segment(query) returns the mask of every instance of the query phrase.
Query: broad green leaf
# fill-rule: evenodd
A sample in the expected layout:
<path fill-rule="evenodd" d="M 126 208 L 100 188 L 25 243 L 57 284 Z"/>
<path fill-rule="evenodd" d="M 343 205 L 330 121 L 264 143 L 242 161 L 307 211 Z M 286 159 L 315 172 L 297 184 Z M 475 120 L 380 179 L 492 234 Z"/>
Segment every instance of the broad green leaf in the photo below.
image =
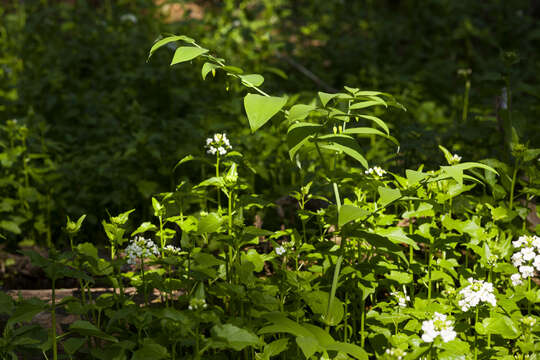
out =
<path fill-rule="evenodd" d="M 258 334 L 288 333 L 294 335 L 294 336 L 309 337 L 313 336 L 311 332 L 298 323 L 289 319 L 278 313 L 272 313 L 265 316 L 266 320 L 267 320 L 273 324 L 262 328 L 258 332 Z"/>
<path fill-rule="evenodd" d="M 402 197 L 400 190 L 398 189 L 394 189 L 386 187 L 379 186 L 378 188 L 378 192 L 380 196 L 379 201 L 379 203 L 383 206 L 385 206 L 397 200 Z"/>
<path fill-rule="evenodd" d="M 313 291 L 308 293 L 303 296 L 304 301 L 306 302 L 314 314 L 321 315 L 321 320 L 327 325 L 334 326 L 338 324 L 342 321 L 344 314 L 344 304 L 336 297 L 332 300 L 332 305 L 328 314 L 326 314 L 328 307 L 328 303 L 329 295 L 327 292 L 319 291 Z"/>
<path fill-rule="evenodd" d="M 193 258 L 196 263 L 202 268 L 206 268 L 220 265 L 224 263 L 224 261 L 215 257 L 211 254 L 201 252 L 193 255 Z"/>
<path fill-rule="evenodd" d="M 149 53 L 148 60 L 153 54 L 153 53 L 161 47 L 171 42 L 181 40 L 188 43 L 192 43 L 196 42 L 192 39 L 188 37 L 183 35 L 178 35 L 180 36 L 170 36 L 159 40 L 155 42 L 153 46 L 151 48 Z"/>
<path fill-rule="evenodd" d="M 370 214 L 370 212 L 362 208 L 357 207 L 352 205 L 343 205 L 340 209 L 338 223 L 340 227 L 351 221 L 353 221 L 357 219 L 362 218 Z"/>
<path fill-rule="evenodd" d="M 213 72 L 212 73 L 215 77 L 215 69 L 221 68 L 220 67 L 220 66 L 216 64 L 209 62 L 205 62 L 202 67 L 201 72 L 201 73 L 203 80 L 205 80 L 209 72 Z"/>
<path fill-rule="evenodd" d="M 323 350 L 322 348 L 316 339 L 312 337 L 301 337 L 303 336 L 295 338 L 298 345 L 302 351 L 306 359 L 310 359 L 312 355 Z"/>
<path fill-rule="evenodd" d="M 163 359 L 169 357 L 167 349 L 163 346 L 156 343 L 146 342 L 143 347 L 134 352 L 131 360 L 150 360 L 148 359 L 157 360 Z"/>
<path fill-rule="evenodd" d="M 378 125 L 384 130 L 387 135 L 389 135 L 389 129 L 385 122 L 379 118 L 374 116 L 366 115 L 357 115 L 357 116 L 374 122 Z"/>
<path fill-rule="evenodd" d="M 64 349 L 69 355 L 73 355 L 86 341 L 86 339 L 84 338 L 74 338 L 72 337 L 62 343 Z"/>
<path fill-rule="evenodd" d="M 131 237 L 135 236 L 135 235 L 143 233 L 147 231 L 154 231 L 154 232 L 158 230 L 157 226 L 153 224 L 150 222 L 143 222 L 136 230 L 132 232 Z"/>
<path fill-rule="evenodd" d="M 286 350 L 288 346 L 288 339 L 286 338 L 282 338 L 277 340 L 276 340 L 266 345 L 265 345 L 263 354 L 265 359 L 269 359 L 270 357 L 275 356 Z"/>
<path fill-rule="evenodd" d="M 289 109 L 288 116 L 288 120 L 292 122 L 293 121 L 299 121 L 303 120 L 308 116 L 310 112 L 315 110 L 316 106 L 314 105 L 298 104 L 293 106 Z"/>
<path fill-rule="evenodd" d="M 21 234 L 21 232 L 22 232 L 20 228 L 15 222 L 11 221 L 2 220 L 1 222 L 0 220 L 0 228 L 1 228 L 10 232 L 14 234 Z"/>
<path fill-rule="evenodd" d="M 14 308 L 14 303 L 11 297 L 4 292 L 0 290 L 0 314 L 5 314 L 9 316 L 12 312 Z"/>
<path fill-rule="evenodd" d="M 413 278 L 412 274 L 409 273 L 392 270 L 386 277 L 387 278 L 394 281 L 398 282 L 400 284 L 408 284 L 412 282 Z"/>
<path fill-rule="evenodd" d="M 482 322 L 478 322 L 475 327 L 479 334 L 485 335 L 486 334 L 496 334 L 501 336 L 506 339 L 514 339 L 518 337 L 521 333 L 519 329 L 516 325 L 512 319 L 504 315 L 497 315 L 497 317 L 485 318 Z"/>
<path fill-rule="evenodd" d="M 258 86 L 262 85 L 264 81 L 264 77 L 262 75 L 258 74 L 248 74 L 244 75 L 239 75 L 240 78 L 242 82 L 245 86 L 250 87 Z"/>
<path fill-rule="evenodd" d="M 321 147 L 325 149 L 334 151 L 343 152 L 358 161 L 359 161 L 362 166 L 367 169 L 368 167 L 368 163 L 364 156 L 361 153 L 361 149 L 355 139 L 348 135 L 342 134 L 338 134 L 334 135 L 328 135 L 322 136 L 316 139 L 318 142 L 323 143 Z"/>
<path fill-rule="evenodd" d="M 369 358 L 368 353 L 358 345 L 350 343 L 339 342 L 335 342 L 326 346 L 326 350 L 331 351 L 337 351 L 346 353 L 354 357 L 359 360 L 368 360 Z"/>
<path fill-rule="evenodd" d="M 326 107 L 327 103 L 332 99 L 339 96 L 341 94 L 339 93 L 332 94 L 323 92 L 318 92 L 318 95 L 323 106 L 324 107 Z"/>
<path fill-rule="evenodd" d="M 399 143 L 395 138 L 384 133 L 376 129 L 368 127 L 358 127 L 354 128 L 348 128 L 342 133 L 346 134 L 365 135 L 376 135 L 381 136 L 388 139 L 394 143 L 394 144 L 399 145 Z"/>
<path fill-rule="evenodd" d="M 118 339 L 113 336 L 106 333 L 102 331 L 91 323 L 87 321 L 83 320 L 76 320 L 73 324 L 71 324 L 69 328 L 71 332 L 72 331 L 84 336 L 90 336 L 100 338 L 105 340 L 114 342 L 118 342 Z"/>
<path fill-rule="evenodd" d="M 199 56 L 208 52 L 209 50 L 202 48 L 191 46 L 182 46 L 177 48 L 175 52 L 172 60 L 170 64 L 171 66 L 179 63 L 189 61 Z"/>
<path fill-rule="evenodd" d="M 202 234 L 205 233 L 211 233 L 216 232 L 219 228 L 221 224 L 221 219 L 217 213 L 212 212 L 204 216 L 201 216 L 198 227 L 198 232 Z"/>
<path fill-rule="evenodd" d="M 260 340 L 256 335 L 249 331 L 231 324 L 222 324 L 218 325 L 214 325 L 211 330 L 212 336 L 216 338 L 220 341 L 228 345 L 228 346 L 238 352 L 248 346 L 258 347 L 262 344 Z"/>
<path fill-rule="evenodd" d="M 280 111 L 287 101 L 287 97 L 268 97 L 256 94 L 247 94 L 244 99 L 244 105 L 250 126 L 253 133 L 267 122 L 276 114 Z"/>
<path fill-rule="evenodd" d="M 413 186 L 417 184 L 421 181 L 430 176 L 429 175 L 429 174 L 418 171 L 407 169 L 406 171 L 406 175 L 408 186 Z"/>
<path fill-rule="evenodd" d="M 240 68 L 234 66 L 226 65 L 221 68 L 229 73 L 236 74 L 238 75 L 243 74 L 243 70 Z"/>
<path fill-rule="evenodd" d="M 296 154 L 300 149 L 300 148 L 308 143 L 310 138 L 312 138 L 320 131 L 322 127 L 321 125 L 303 122 L 297 123 L 290 126 L 287 133 L 287 142 L 289 149 L 289 154 L 292 161 Z"/>
<path fill-rule="evenodd" d="M 362 109 L 365 108 L 373 106 L 385 106 L 386 108 L 387 104 L 383 101 L 383 102 L 376 100 L 370 100 L 366 101 L 363 101 L 355 103 L 350 106 L 350 110 Z"/>
<path fill-rule="evenodd" d="M 111 222 L 117 225 L 123 225 L 128 221 L 129 217 L 129 215 L 135 211 L 135 209 L 131 209 L 131 210 L 125 212 L 118 215 L 119 216 L 113 217 L 111 218 Z"/>
<path fill-rule="evenodd" d="M 395 227 L 393 228 L 382 228 L 377 230 L 377 234 L 381 235 L 388 238 L 391 241 L 397 244 L 403 243 L 407 244 L 411 246 L 416 250 L 420 249 L 419 248 L 415 241 L 408 237 L 404 232 L 403 228 L 399 227 Z"/>

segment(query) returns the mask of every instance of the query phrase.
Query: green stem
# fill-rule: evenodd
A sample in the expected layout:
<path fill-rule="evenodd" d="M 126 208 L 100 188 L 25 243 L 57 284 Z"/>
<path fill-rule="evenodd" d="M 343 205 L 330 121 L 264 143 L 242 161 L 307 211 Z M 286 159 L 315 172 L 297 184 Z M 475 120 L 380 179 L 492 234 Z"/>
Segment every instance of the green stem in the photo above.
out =
<path fill-rule="evenodd" d="M 512 179 L 510 192 L 509 209 L 512 210 L 514 198 L 514 194 L 516 179 L 519 166 L 518 162 L 516 162 L 516 164 L 514 168 Z"/>
<path fill-rule="evenodd" d="M 475 348 L 474 359 L 477 360 L 478 353 L 478 349 L 477 336 L 478 335 L 476 330 L 473 331 L 475 331 L 475 335 L 474 344 Z M 479 308 L 477 305 L 476 309 L 475 318 L 475 327 L 478 322 L 479 312 Z"/>
<path fill-rule="evenodd" d="M 467 120 L 468 111 L 469 105 L 469 95 L 471 84 L 470 80 L 467 79 L 465 85 L 464 103 L 462 117 L 462 121 L 464 124 Z"/>
<path fill-rule="evenodd" d="M 364 297 L 362 292 L 362 299 L 360 305 L 361 306 L 360 321 L 361 343 L 361 347 L 364 348 L 365 342 L 365 335 L 364 331 L 365 321 L 365 302 Z"/>
<path fill-rule="evenodd" d="M 428 301 L 432 300 L 431 299 L 432 286 L 431 282 L 432 274 L 432 246 L 431 242 L 429 246 L 428 259 Z"/>
<path fill-rule="evenodd" d="M 53 279 L 52 282 L 52 289 L 51 300 L 52 304 L 51 313 L 52 338 L 53 354 L 53 360 L 58 360 L 57 347 L 56 324 L 56 316 L 55 309 L 56 305 L 55 286 L 55 279 Z"/>
<path fill-rule="evenodd" d="M 141 264 L 141 273 L 143 285 L 143 291 L 145 304 L 148 308 L 149 302 L 148 304 L 148 299 L 147 288 L 145 278 L 144 265 L 144 261 L 143 257 L 140 258 Z"/>
<path fill-rule="evenodd" d="M 220 160 L 220 156 L 218 151 L 216 159 L 216 177 L 219 178 L 220 174 L 219 170 Z M 218 212 L 221 213 L 221 190 L 222 189 L 218 188 L 217 200 L 218 204 Z"/>

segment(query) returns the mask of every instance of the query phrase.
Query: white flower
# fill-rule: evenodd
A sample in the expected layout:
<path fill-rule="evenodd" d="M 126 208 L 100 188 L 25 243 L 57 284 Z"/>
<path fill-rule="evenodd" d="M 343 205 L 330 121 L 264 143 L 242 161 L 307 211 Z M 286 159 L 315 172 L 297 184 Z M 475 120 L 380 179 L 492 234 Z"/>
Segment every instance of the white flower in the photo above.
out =
<path fill-rule="evenodd" d="M 523 263 L 523 256 L 521 252 L 517 252 L 512 255 L 512 262 L 515 267 L 518 267 L 522 265 Z"/>
<path fill-rule="evenodd" d="M 178 255 L 181 253 L 181 249 L 172 245 L 168 245 L 164 247 L 164 251 L 170 255 Z"/>
<path fill-rule="evenodd" d="M 519 267 L 519 270 L 523 278 L 527 278 L 535 276 L 534 275 L 534 268 L 531 266 L 525 265 L 523 265 Z"/>
<path fill-rule="evenodd" d="M 398 348 L 394 348 L 390 349 L 387 349 L 385 352 L 387 356 L 391 359 L 402 360 L 407 354 L 408 353 L 403 350 Z"/>
<path fill-rule="evenodd" d="M 410 301 L 410 297 L 406 293 L 398 292 L 392 292 L 391 295 L 395 297 L 397 300 L 399 308 L 400 307 L 407 307 L 407 302 Z"/>
<path fill-rule="evenodd" d="M 523 282 L 519 273 L 516 273 L 510 276 L 512 283 L 513 286 L 521 285 Z"/>
<path fill-rule="evenodd" d="M 493 306 L 497 305 L 496 304 L 496 299 L 493 293 L 493 286 L 490 282 L 485 282 L 482 280 L 475 280 L 469 277 L 468 281 L 470 284 L 458 293 L 463 297 L 458 303 L 463 311 L 468 311 L 471 307 L 475 307 L 481 302 L 485 302 L 489 303 Z"/>
<path fill-rule="evenodd" d="M 540 255 L 536 255 L 534 260 L 533 265 L 536 269 L 538 271 L 540 271 Z"/>
<path fill-rule="evenodd" d="M 383 177 L 386 172 L 385 170 L 377 166 L 376 166 L 366 170 L 365 173 L 367 175 L 374 175 L 378 177 Z"/>
<path fill-rule="evenodd" d="M 422 338 L 425 342 L 433 342 L 436 337 L 440 335 L 444 343 L 445 342 L 452 341 L 457 335 L 453 328 L 453 324 L 451 320 L 447 320 L 447 316 L 446 315 L 435 312 L 434 316 L 432 320 L 423 321 L 422 326 L 423 333 Z"/>
<path fill-rule="evenodd" d="M 123 22 L 129 22 L 127 21 L 134 23 L 134 24 L 137 23 L 137 18 L 134 14 L 128 13 L 127 14 L 123 14 L 120 18 L 120 21 Z"/>
<path fill-rule="evenodd" d="M 540 237 L 539 237 L 535 235 L 536 236 L 533 236 L 532 244 L 539 252 L 540 250 Z"/>
<path fill-rule="evenodd" d="M 197 310 L 207 308 L 207 305 L 205 299 L 196 298 L 192 298 L 191 300 L 190 298 L 188 309 L 191 310 Z"/>
<path fill-rule="evenodd" d="M 537 322 L 535 318 L 531 316 L 526 316 L 521 319 L 521 321 L 525 326 L 533 328 L 536 323 Z"/>
<path fill-rule="evenodd" d="M 213 155 L 219 154 L 220 155 L 225 155 L 229 149 L 233 149 L 225 133 L 221 134 L 217 132 L 214 136 L 206 139 L 206 143 L 207 153 Z"/>
<path fill-rule="evenodd" d="M 528 237 L 525 235 L 523 235 L 519 237 L 518 240 L 512 242 L 514 248 L 519 248 L 523 245 L 528 243 Z"/>
<path fill-rule="evenodd" d="M 286 251 L 285 247 L 281 246 L 280 246 L 275 249 L 276 254 L 280 256 L 286 253 Z"/>
<path fill-rule="evenodd" d="M 137 259 L 142 258 L 147 258 L 153 255 L 159 255 L 159 251 L 157 247 L 152 240 L 139 236 L 136 236 L 130 243 L 126 248 L 127 263 L 132 265 L 135 264 Z"/>
<path fill-rule="evenodd" d="M 462 158 L 462 157 L 457 154 L 453 154 L 453 155 L 450 160 L 450 164 L 456 164 L 460 162 Z"/>
<path fill-rule="evenodd" d="M 536 254 L 535 249 L 532 247 L 528 247 L 521 249 L 522 258 L 526 261 L 529 261 L 535 258 Z"/>

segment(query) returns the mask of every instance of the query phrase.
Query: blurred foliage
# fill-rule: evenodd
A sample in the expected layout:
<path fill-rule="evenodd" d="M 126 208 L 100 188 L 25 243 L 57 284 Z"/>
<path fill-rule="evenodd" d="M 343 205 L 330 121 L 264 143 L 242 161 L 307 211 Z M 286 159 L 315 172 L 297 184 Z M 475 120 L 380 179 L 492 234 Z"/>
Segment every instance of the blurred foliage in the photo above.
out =
<path fill-rule="evenodd" d="M 146 201 L 154 193 L 173 190 L 181 178 L 200 179 L 211 169 L 189 164 L 173 172 L 174 165 L 184 154 L 201 152 L 204 137 L 216 131 L 227 131 L 233 144 L 241 144 L 243 152 L 258 154 L 251 161 L 255 190 L 274 200 L 299 184 L 287 160 L 286 145 L 277 126 L 251 136 L 239 97 L 232 94 L 246 90 L 232 81 L 203 81 L 197 73 L 165 66 L 171 57 L 166 51 L 155 54 L 150 62 L 145 62 L 149 47 L 160 33 L 182 33 L 195 37 L 207 48 L 220 49 L 220 54 L 232 63 L 265 76 L 265 88 L 277 95 L 284 94 L 310 102 L 317 88 L 330 92 L 344 84 L 361 88 L 375 88 L 396 94 L 409 111 L 405 113 L 394 111 L 384 117 L 401 144 L 400 150 L 373 139 L 367 152 L 367 159 L 391 168 L 436 164 L 442 159 L 436 145 L 443 144 L 469 160 L 495 157 L 508 162 L 512 160 L 508 143 L 513 134 L 523 143 L 538 144 L 540 126 L 535 116 L 539 113 L 540 3 L 525 0 L 476 2 L 445 0 L 395 0 L 333 1 L 311 0 L 161 1 L 158 6 L 152 0 L 55 1 L 4 1 L 0 7 L 0 120 L 4 124 L 13 118 L 28 129 L 27 145 L 30 153 L 43 154 L 56 166 L 56 175 L 43 178 L 39 195 L 54 194 L 47 228 L 53 241 L 60 242 L 60 228 L 67 215 L 74 218 L 88 212 L 86 236 L 94 242 L 103 241 L 98 218 L 134 207 L 137 221 L 151 214 Z M 41 235 L 8 233 L 4 234 L 17 241 L 29 238 L 46 243 Z M 13 198 L 13 188 L 2 196 Z M 28 217 L 38 219 L 40 209 Z M 463 116 L 464 98 L 469 101 Z M 8 142 L 5 132 L 1 141 Z"/>

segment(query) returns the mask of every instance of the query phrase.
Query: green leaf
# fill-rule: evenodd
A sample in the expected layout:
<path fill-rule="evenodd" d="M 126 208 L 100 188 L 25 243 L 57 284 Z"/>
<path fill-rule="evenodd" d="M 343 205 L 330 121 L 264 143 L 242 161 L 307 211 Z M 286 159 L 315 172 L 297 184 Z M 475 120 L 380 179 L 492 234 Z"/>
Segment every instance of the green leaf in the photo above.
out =
<path fill-rule="evenodd" d="M 361 109 L 373 106 L 383 106 L 387 107 L 387 105 L 384 101 L 374 100 L 367 100 L 369 101 L 365 101 L 357 102 L 351 105 L 349 109 L 352 110 Z"/>
<path fill-rule="evenodd" d="M 207 233 L 211 233 L 216 232 L 219 228 L 221 224 L 221 219 L 217 213 L 210 213 L 200 218 L 198 227 L 198 231 L 200 234 Z"/>
<path fill-rule="evenodd" d="M 212 73 L 215 77 L 215 69 L 221 68 L 220 67 L 220 66 L 216 64 L 209 62 L 205 62 L 202 67 L 201 72 L 201 73 L 203 80 L 205 80 L 209 72 L 213 72 Z"/>
<path fill-rule="evenodd" d="M 347 223 L 366 216 L 370 214 L 370 212 L 362 208 L 357 207 L 352 205 L 343 205 L 340 209 L 338 223 L 340 228 Z"/>
<path fill-rule="evenodd" d="M 486 334 L 495 334 L 500 335 L 504 338 L 509 339 L 514 339 L 518 337 L 521 333 L 519 329 L 513 321 L 512 319 L 504 315 L 498 315 L 494 318 L 485 318 L 481 323 L 477 322 L 475 327 L 479 334 L 485 335 Z"/>
<path fill-rule="evenodd" d="M 280 111 L 287 101 L 287 97 L 270 97 L 254 94 L 247 94 L 244 99 L 244 105 L 252 133 L 256 131 L 272 118 L 276 114 Z"/>
<path fill-rule="evenodd" d="M 189 61 L 199 56 L 208 52 L 210 50 L 202 48 L 190 46 L 182 46 L 177 48 L 175 52 L 172 60 L 170 64 L 171 66 L 179 63 Z"/>
<path fill-rule="evenodd" d="M 409 273 L 392 270 L 386 277 L 391 280 L 398 282 L 400 284 L 408 284 L 412 282 L 413 278 L 412 274 Z"/>
<path fill-rule="evenodd" d="M 70 331 L 75 332 L 81 335 L 86 336 L 90 336 L 100 338 L 109 341 L 114 342 L 118 342 L 117 338 L 106 333 L 102 331 L 91 323 L 87 321 L 83 320 L 78 320 L 69 326 Z"/>
<path fill-rule="evenodd" d="M 291 121 L 299 121 L 303 120 L 308 116 L 310 112 L 315 110 L 316 109 L 315 105 L 298 104 L 293 106 L 289 109 L 288 116 L 288 120 Z"/>
<path fill-rule="evenodd" d="M 337 151 L 341 151 L 350 156 L 361 163 L 367 170 L 368 166 L 368 163 L 364 156 L 361 153 L 361 149 L 355 139 L 348 135 L 340 134 L 334 135 L 328 135 L 322 136 L 316 139 L 319 142 L 323 143 L 322 148 L 329 150 Z"/>
<path fill-rule="evenodd" d="M 150 222 L 143 222 L 136 230 L 132 232 L 131 237 L 135 236 L 135 235 L 143 233 L 149 231 L 156 231 L 158 230 L 157 226 L 153 224 Z"/>
<path fill-rule="evenodd" d="M 150 360 L 148 359 L 157 360 L 163 359 L 169 357 L 167 349 L 161 345 L 154 343 L 146 342 L 143 347 L 134 352 L 131 360 Z"/>
<path fill-rule="evenodd" d="M 327 325 L 334 326 L 340 323 L 344 316 L 344 305 L 336 296 L 332 302 L 332 306 L 328 314 L 326 314 L 328 307 L 328 303 L 329 295 L 327 292 L 319 291 L 312 291 L 303 296 L 304 301 L 306 302 L 314 314 L 321 315 L 321 320 Z"/>
<path fill-rule="evenodd" d="M 15 222 L 11 221 L 2 220 L 1 222 L 0 220 L 0 228 L 1 228 L 15 234 L 21 234 L 21 232 L 22 232 L 20 228 Z"/>
<path fill-rule="evenodd" d="M 228 345 L 228 346 L 236 351 L 240 351 L 248 346 L 258 347 L 263 344 L 256 335 L 249 331 L 231 324 L 221 324 L 219 325 L 214 325 L 211 330 L 212 336 L 216 338 L 220 341 Z"/>
<path fill-rule="evenodd" d="M 394 189 L 386 187 L 379 186 L 378 188 L 378 192 L 380 196 L 379 201 L 379 203 L 383 206 L 385 206 L 395 201 L 401 197 L 401 193 L 399 189 Z"/>
<path fill-rule="evenodd" d="M 292 161 L 296 154 L 300 149 L 300 148 L 308 143 L 310 138 L 312 138 L 319 132 L 322 127 L 321 125 L 303 122 L 297 123 L 290 126 L 287 133 L 287 142 L 289 149 L 289 154 Z"/>
<path fill-rule="evenodd" d="M 155 42 L 153 46 L 151 48 L 149 54 L 148 59 L 152 56 L 154 52 L 163 46 L 171 42 L 182 40 L 188 43 L 192 43 L 196 42 L 192 39 L 188 37 L 183 35 L 178 35 L 180 36 L 170 36 L 159 40 Z"/>
<path fill-rule="evenodd" d="M 72 355 L 86 342 L 86 338 L 69 338 L 69 339 L 65 341 L 64 340 L 62 344 L 64 349 L 68 355 Z"/>
<path fill-rule="evenodd" d="M 248 87 L 257 87 L 263 84 L 264 80 L 263 76 L 259 74 L 248 74 L 244 75 L 239 75 L 240 78 L 243 84 Z"/>
<path fill-rule="evenodd" d="M 381 136 L 390 140 L 394 143 L 394 144 L 399 145 L 399 143 L 395 138 L 380 131 L 376 129 L 368 127 L 357 127 L 353 128 L 348 128 L 342 133 L 345 134 L 366 135 L 376 135 Z"/>
<path fill-rule="evenodd" d="M 385 122 L 379 118 L 374 116 L 366 115 L 357 115 L 357 116 L 374 122 L 378 125 L 384 130 L 387 135 L 389 135 L 389 129 Z"/>
<path fill-rule="evenodd" d="M 353 356 L 357 359 L 362 360 L 368 360 L 369 358 L 368 353 L 358 345 L 350 343 L 336 342 L 330 344 L 325 347 L 327 351 L 338 351 L 346 353 Z"/>
<path fill-rule="evenodd" d="M 313 354 L 317 352 L 321 352 L 323 350 L 318 342 L 315 338 L 311 337 L 298 337 L 297 336 L 296 341 L 298 345 L 302 351 L 306 359 L 310 359 Z"/>
<path fill-rule="evenodd" d="M 5 314 L 9 316 L 13 311 L 14 307 L 14 303 L 12 298 L 9 295 L 2 291 L 0 291 L 0 314 Z"/>
<path fill-rule="evenodd" d="M 288 339 L 286 338 L 282 338 L 265 345 L 264 349 L 263 356 L 265 359 L 269 359 L 270 357 L 275 356 L 286 350 L 288 346 Z"/>
<path fill-rule="evenodd" d="M 417 184 L 421 181 L 429 176 L 430 175 L 422 172 L 423 171 L 418 171 L 407 169 L 406 171 L 406 175 L 408 186 L 413 186 Z"/>
<path fill-rule="evenodd" d="M 326 107 L 327 103 L 332 99 L 340 95 L 340 93 L 333 94 L 322 92 L 318 92 L 319 97 L 323 107 Z"/>

